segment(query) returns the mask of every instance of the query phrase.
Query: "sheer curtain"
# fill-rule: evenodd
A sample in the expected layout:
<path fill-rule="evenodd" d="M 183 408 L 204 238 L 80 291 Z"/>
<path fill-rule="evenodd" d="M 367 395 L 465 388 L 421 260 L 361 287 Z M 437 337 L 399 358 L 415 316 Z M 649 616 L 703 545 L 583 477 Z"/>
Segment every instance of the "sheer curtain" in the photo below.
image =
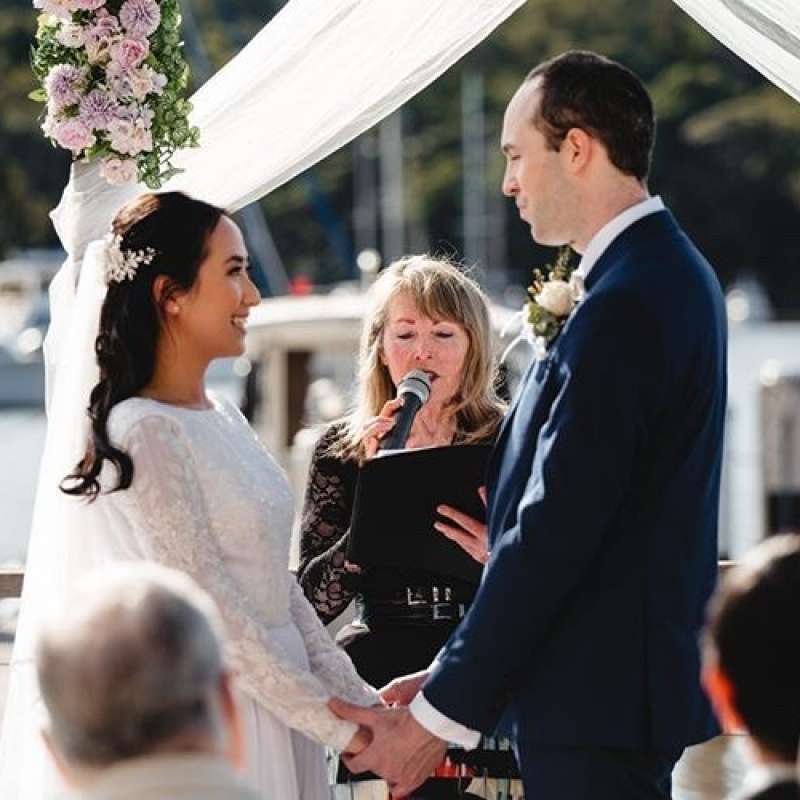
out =
<path fill-rule="evenodd" d="M 246 48 L 195 94 L 192 122 L 200 127 L 202 147 L 180 154 L 175 164 L 185 170 L 164 189 L 179 189 L 233 211 L 262 196 L 370 128 L 435 79 L 506 19 L 525 0 L 291 0 Z M 43 710 L 36 685 L 33 654 L 37 622 L 92 565 L 91 535 L 102 533 L 102 522 L 85 506 L 57 491 L 58 482 L 75 464 L 86 444 L 88 393 L 97 378 L 93 347 L 100 305 L 106 292 L 102 282 L 103 250 L 99 243 L 119 207 L 144 187 L 107 185 L 94 164 L 76 164 L 52 220 L 69 257 L 50 286 L 51 324 L 45 343 L 48 429 L 36 497 L 20 617 L 10 671 L 9 690 L 0 742 L 0 796 L 5 800 L 41 800 L 53 796 L 55 779 L 40 736 Z"/>
<path fill-rule="evenodd" d="M 770 80 L 800 102 L 800 3 L 796 0 L 674 0 L 681 8 L 717 39 Z"/>

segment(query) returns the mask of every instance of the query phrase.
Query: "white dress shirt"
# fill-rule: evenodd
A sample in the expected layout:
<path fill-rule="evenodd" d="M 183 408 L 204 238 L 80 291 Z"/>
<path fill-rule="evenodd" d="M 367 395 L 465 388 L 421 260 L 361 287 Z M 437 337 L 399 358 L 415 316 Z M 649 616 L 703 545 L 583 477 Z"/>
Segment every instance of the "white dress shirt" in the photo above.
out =
<path fill-rule="evenodd" d="M 628 208 L 604 225 L 591 239 L 575 272 L 585 280 L 594 265 L 613 241 L 625 230 L 635 222 L 646 216 L 661 211 L 665 207 L 659 195 L 646 199 Z M 434 707 L 425 697 L 423 692 L 419 692 L 409 706 L 410 712 L 418 723 L 436 736 L 449 742 L 455 743 L 468 750 L 474 749 L 480 741 L 480 733 L 469 728 L 449 718 Z"/>
<path fill-rule="evenodd" d="M 592 268 L 613 241 L 626 229 L 645 216 L 664 210 L 665 206 L 660 196 L 652 196 L 626 209 L 603 226 L 592 238 L 586 248 L 575 272 L 585 280 Z"/>
<path fill-rule="evenodd" d="M 798 774 L 795 765 L 788 763 L 782 764 L 775 763 L 771 764 L 757 764 L 747 772 L 741 792 L 735 796 L 743 800 L 761 793 L 775 785 L 784 783 L 797 782 Z"/>

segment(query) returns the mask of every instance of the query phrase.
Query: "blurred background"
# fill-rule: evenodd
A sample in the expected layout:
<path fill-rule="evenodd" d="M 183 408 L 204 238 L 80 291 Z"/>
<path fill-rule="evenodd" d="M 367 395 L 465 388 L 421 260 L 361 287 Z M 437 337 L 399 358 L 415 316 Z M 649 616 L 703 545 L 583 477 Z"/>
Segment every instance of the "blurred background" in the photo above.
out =
<path fill-rule="evenodd" d="M 346 408 L 361 310 L 361 291 L 375 270 L 403 253 L 429 251 L 467 262 L 495 301 L 498 326 L 522 303 L 532 269 L 554 255 L 534 244 L 511 203 L 499 193 L 503 164 L 498 144 L 504 106 L 530 67 L 570 47 L 596 50 L 624 62 L 643 78 L 654 98 L 660 122 L 650 190 L 661 195 L 716 269 L 727 298 L 730 323 L 730 396 L 720 535 L 722 556 L 735 556 L 764 536 L 779 530 L 800 530 L 800 378 L 800 106 L 714 40 L 669 0 L 531 0 L 457 65 L 379 126 L 240 214 L 266 301 L 254 321 L 248 358 L 215 369 L 214 383 L 243 400 L 263 437 L 302 487 L 308 426 L 336 416 Z M 30 0 L 4 0 L 0 9 L 0 344 L 0 564 L 23 564 L 44 429 L 41 344 L 48 320 L 45 288 L 63 258 L 47 214 L 57 203 L 68 176 L 69 155 L 50 146 L 39 129 L 41 107 L 26 98 L 34 86 L 28 59 L 37 17 Z M 196 87 L 234 56 L 285 3 L 266 0 L 184 0 L 184 37 Z M 298 97 L 297 114 L 307 100 Z"/>

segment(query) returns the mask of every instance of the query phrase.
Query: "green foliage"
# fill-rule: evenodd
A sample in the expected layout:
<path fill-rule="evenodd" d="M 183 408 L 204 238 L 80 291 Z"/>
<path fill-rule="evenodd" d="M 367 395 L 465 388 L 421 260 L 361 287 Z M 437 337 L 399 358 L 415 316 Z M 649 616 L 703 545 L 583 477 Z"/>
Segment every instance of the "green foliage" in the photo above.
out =
<path fill-rule="evenodd" d="M 765 284 L 772 300 L 784 316 L 800 311 L 800 281 L 796 280 L 800 230 L 800 107 L 702 30 L 670 0 L 530 0 L 476 49 L 404 107 L 406 209 L 409 219 L 409 249 L 447 250 L 458 256 L 463 249 L 461 121 L 461 76 L 465 69 L 482 71 L 486 95 L 487 207 L 494 216 L 490 270 L 504 270 L 508 279 L 524 287 L 530 280 L 529 264 L 546 262 L 553 254 L 532 244 L 529 229 L 498 194 L 503 165 L 498 145 L 503 112 L 509 98 L 532 65 L 573 46 L 600 51 L 632 67 L 649 86 L 659 115 L 659 130 L 650 185 L 653 192 L 661 194 L 727 285 L 742 273 L 756 274 Z M 37 25 L 29 0 L 4 0 L 0 14 L 0 145 L 0 247 L 40 245 L 54 240 L 45 212 L 56 204 L 65 179 L 68 157 L 48 145 L 35 123 L 40 108 L 26 98 L 36 84 L 30 73 L 28 50 Z M 279 251 L 291 272 L 306 272 L 317 282 L 328 282 L 353 274 L 353 265 L 340 260 L 325 229 L 312 209 L 309 182 L 300 177 L 261 200 Z M 191 0 L 191 6 L 213 70 L 225 65 L 284 3 L 277 0 Z M 313 175 L 347 231 L 352 231 L 353 175 L 352 149 L 347 147 L 313 168 Z M 167 119 L 172 96 L 165 98 L 158 124 Z M 193 132 L 183 129 L 178 134 L 192 140 Z M 175 46 L 174 31 L 163 46 Z M 174 15 L 179 14 L 177 0 L 171 0 Z"/>

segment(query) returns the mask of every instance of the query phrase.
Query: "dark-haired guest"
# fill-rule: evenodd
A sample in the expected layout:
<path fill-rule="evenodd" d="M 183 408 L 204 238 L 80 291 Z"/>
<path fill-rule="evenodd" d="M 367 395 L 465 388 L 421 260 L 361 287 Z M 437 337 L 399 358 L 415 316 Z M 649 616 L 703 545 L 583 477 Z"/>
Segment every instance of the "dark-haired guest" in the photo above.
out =
<path fill-rule="evenodd" d="M 787 535 L 771 538 L 752 551 L 740 565 L 728 575 L 710 605 L 704 652 L 704 683 L 721 719 L 730 729 L 746 729 L 751 735 L 750 742 L 754 764 L 740 796 L 744 800 L 800 800 L 796 763 L 800 738 L 800 560 L 800 537 Z"/>

